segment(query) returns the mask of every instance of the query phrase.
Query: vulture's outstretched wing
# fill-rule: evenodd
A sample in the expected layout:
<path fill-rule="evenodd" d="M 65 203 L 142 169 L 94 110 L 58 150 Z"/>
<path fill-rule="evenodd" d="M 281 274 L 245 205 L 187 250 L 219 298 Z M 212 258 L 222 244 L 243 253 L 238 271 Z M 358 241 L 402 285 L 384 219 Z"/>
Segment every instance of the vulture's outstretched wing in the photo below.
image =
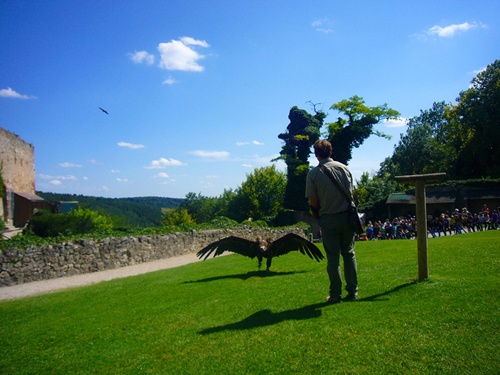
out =
<path fill-rule="evenodd" d="M 214 252 L 214 257 L 221 254 L 225 251 L 229 251 L 243 255 L 248 257 L 253 258 L 257 256 L 259 252 L 259 248 L 257 243 L 240 237 L 231 236 L 212 243 L 207 246 L 199 251 L 196 255 L 201 259 L 205 260 Z"/>
<path fill-rule="evenodd" d="M 318 262 L 324 258 L 324 257 L 320 250 L 313 243 L 302 237 L 292 233 L 290 233 L 273 242 L 269 250 L 272 252 L 273 256 L 278 256 L 286 254 L 292 251 L 300 251 L 302 254 L 307 255 L 312 259 L 316 259 Z"/>

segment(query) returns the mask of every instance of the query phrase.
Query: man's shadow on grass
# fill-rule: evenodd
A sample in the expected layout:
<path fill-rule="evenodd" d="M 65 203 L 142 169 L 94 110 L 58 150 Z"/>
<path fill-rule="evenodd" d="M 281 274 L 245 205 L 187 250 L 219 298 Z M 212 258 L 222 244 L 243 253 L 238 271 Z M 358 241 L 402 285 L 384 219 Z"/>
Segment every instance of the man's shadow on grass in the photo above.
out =
<path fill-rule="evenodd" d="M 285 272 L 263 271 L 251 271 L 246 273 L 227 275 L 218 276 L 202 279 L 190 281 L 186 281 L 185 283 L 194 283 L 209 282 L 227 279 L 235 279 L 246 280 L 253 277 L 258 277 L 262 278 L 291 275 L 299 273 L 303 273 L 306 271 L 292 272 Z"/>
<path fill-rule="evenodd" d="M 302 320 L 316 318 L 320 317 L 322 313 L 321 308 L 330 305 L 328 302 L 323 302 L 285 311 L 274 313 L 269 309 L 265 309 L 257 312 L 240 321 L 224 325 L 204 329 L 198 332 L 198 333 L 203 335 L 225 331 L 244 330 L 273 325 L 289 320 Z M 373 302 L 386 300 L 388 299 L 379 299 L 389 295 L 409 286 L 416 284 L 416 280 L 408 283 L 400 285 L 385 292 L 370 296 L 360 299 L 352 303 L 365 302 Z"/>
<path fill-rule="evenodd" d="M 357 302 L 372 302 L 385 301 L 389 299 L 387 298 L 382 298 L 399 291 L 400 290 L 416 284 L 418 282 L 415 280 L 395 287 L 387 291 L 377 294 L 358 299 Z"/>

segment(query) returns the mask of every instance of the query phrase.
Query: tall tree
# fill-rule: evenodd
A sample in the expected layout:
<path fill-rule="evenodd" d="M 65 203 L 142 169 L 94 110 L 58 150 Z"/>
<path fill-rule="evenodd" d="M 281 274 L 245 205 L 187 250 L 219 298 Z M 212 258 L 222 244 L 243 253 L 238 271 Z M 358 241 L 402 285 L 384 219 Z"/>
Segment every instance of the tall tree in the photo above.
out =
<path fill-rule="evenodd" d="M 185 199 L 178 208 L 178 211 L 185 209 L 189 214 L 198 224 L 201 223 L 209 222 L 218 216 L 228 216 L 228 207 L 229 203 L 234 197 L 235 193 L 231 190 L 224 190 L 224 193 L 219 197 L 212 197 L 202 196 L 200 192 L 198 195 L 192 192 L 186 194 Z"/>
<path fill-rule="evenodd" d="M 361 176 L 360 180 L 356 182 L 356 186 L 354 189 L 354 195 L 358 203 L 358 207 L 361 211 L 368 207 L 371 207 L 379 201 L 387 199 L 387 196 L 397 191 L 402 187 L 393 178 L 386 174 L 382 176 L 377 175 L 370 177 L 368 173 L 364 172 Z"/>
<path fill-rule="evenodd" d="M 374 125 L 385 119 L 397 119 L 401 113 L 390 108 L 386 104 L 374 107 L 365 106 L 365 102 L 362 97 L 356 96 L 341 101 L 332 105 L 331 108 L 343 114 L 346 118 L 339 117 L 337 121 L 332 123 L 328 124 L 328 140 L 332 143 L 334 159 L 345 164 L 351 160 L 353 148 L 359 148 L 369 136 L 374 135 L 390 139 L 390 136 L 378 131 L 373 130 Z"/>
<path fill-rule="evenodd" d="M 425 111 L 421 111 L 421 114 L 408 120 L 406 134 L 402 135 L 397 145 L 396 144 L 390 163 L 386 159 L 381 167 L 382 173 L 389 172 L 393 178 L 396 175 L 408 175 L 424 173 L 445 172 L 450 159 L 454 157 L 453 152 L 446 152 L 446 144 L 442 141 L 445 137 L 447 126 L 445 118 L 445 112 L 447 108 L 444 102 L 434 103 L 432 108 Z M 386 170 L 391 165 L 392 170 Z"/>
<path fill-rule="evenodd" d="M 307 201 L 304 196 L 306 178 L 309 168 L 309 164 L 308 160 L 311 152 L 311 146 L 320 138 L 320 131 L 326 114 L 321 111 L 316 111 L 314 106 L 315 115 L 311 115 L 306 111 L 295 106 L 290 109 L 288 117 L 290 121 L 287 127 L 287 132 L 278 135 L 278 137 L 284 141 L 279 159 L 283 159 L 287 166 L 287 181 L 284 202 L 284 207 L 289 209 L 304 210 L 308 209 Z"/>
<path fill-rule="evenodd" d="M 229 205 L 229 209 L 232 213 L 231 217 L 240 222 L 249 218 L 256 220 L 264 219 L 276 216 L 283 207 L 283 203 L 286 184 L 286 177 L 284 173 L 277 171 L 275 165 L 255 169 L 252 173 L 247 175 L 246 180 L 236 190 L 236 195 Z"/>
<path fill-rule="evenodd" d="M 457 100 L 458 104 L 448 113 L 448 117 L 450 129 L 450 141 L 457 154 L 454 169 L 456 173 L 455 177 L 464 178 L 476 178 L 487 177 L 496 178 L 500 177 L 500 152 L 498 130 L 500 122 L 500 60 L 495 61 L 473 79 L 469 88 L 459 94 Z"/>

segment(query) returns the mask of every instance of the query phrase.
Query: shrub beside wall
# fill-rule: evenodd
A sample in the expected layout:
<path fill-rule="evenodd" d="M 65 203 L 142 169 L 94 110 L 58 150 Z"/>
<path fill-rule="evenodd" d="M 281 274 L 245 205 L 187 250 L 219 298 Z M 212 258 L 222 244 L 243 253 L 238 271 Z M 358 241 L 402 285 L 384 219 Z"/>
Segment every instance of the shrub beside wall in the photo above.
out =
<path fill-rule="evenodd" d="M 210 243 L 228 236 L 232 235 L 254 240 L 257 236 L 276 239 L 291 232 L 304 236 L 304 230 L 297 228 L 289 228 L 278 230 L 273 230 L 266 228 L 242 227 L 242 228 L 162 235 L 118 238 L 109 238 L 102 240 L 83 240 L 39 247 L 31 246 L 24 249 L 9 249 L 0 254 L 0 287 L 13 285 L 42 280 L 88 273 L 118 268 L 155 260 L 168 258 L 197 252 Z"/>

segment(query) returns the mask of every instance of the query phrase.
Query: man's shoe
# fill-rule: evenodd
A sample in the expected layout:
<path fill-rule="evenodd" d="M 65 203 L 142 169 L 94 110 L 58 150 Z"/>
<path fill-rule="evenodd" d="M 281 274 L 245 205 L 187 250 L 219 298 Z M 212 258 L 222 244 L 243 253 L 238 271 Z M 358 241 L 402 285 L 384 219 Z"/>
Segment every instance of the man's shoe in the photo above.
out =
<path fill-rule="evenodd" d="M 335 304 L 340 303 L 342 302 L 342 298 L 341 297 L 337 297 L 327 296 L 326 298 L 326 302 L 331 304 Z"/>
<path fill-rule="evenodd" d="M 353 301 L 358 299 L 359 297 L 358 293 L 356 292 L 354 293 L 350 293 L 343 299 L 346 301 Z"/>

